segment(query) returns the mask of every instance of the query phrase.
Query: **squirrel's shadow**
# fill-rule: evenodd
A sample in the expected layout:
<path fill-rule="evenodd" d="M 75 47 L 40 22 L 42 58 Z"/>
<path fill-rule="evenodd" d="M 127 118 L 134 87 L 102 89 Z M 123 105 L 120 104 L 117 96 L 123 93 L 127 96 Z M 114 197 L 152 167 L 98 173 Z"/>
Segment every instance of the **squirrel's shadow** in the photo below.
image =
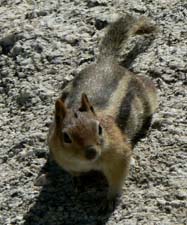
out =
<path fill-rule="evenodd" d="M 84 190 L 75 191 L 75 186 L 74 186 L 72 177 L 64 171 L 59 168 L 55 163 L 50 163 L 49 159 L 41 170 L 42 173 L 49 173 L 49 177 L 50 183 L 43 186 L 41 191 L 36 201 L 24 217 L 24 225 L 70 225 L 74 224 L 79 225 L 87 225 L 106 224 L 111 212 L 100 213 L 99 207 L 104 198 L 106 197 L 107 187 L 106 181 L 104 180 L 102 175 L 94 172 L 92 172 L 81 178 L 81 183 L 84 182 Z"/>

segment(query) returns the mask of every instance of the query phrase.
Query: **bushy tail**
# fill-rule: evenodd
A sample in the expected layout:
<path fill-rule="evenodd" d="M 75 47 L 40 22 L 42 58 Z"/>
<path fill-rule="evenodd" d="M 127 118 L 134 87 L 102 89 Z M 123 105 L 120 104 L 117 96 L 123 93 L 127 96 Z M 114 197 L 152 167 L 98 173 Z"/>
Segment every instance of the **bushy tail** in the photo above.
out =
<path fill-rule="evenodd" d="M 149 18 L 142 17 L 138 19 L 136 19 L 133 17 L 127 14 L 125 17 L 121 17 L 116 21 L 111 24 L 108 29 L 108 30 L 103 39 L 100 46 L 100 52 L 99 59 L 109 57 L 115 57 L 119 55 L 119 53 L 122 43 L 124 44 L 124 43 L 130 36 L 140 34 L 149 34 L 154 32 L 155 30 L 155 26 L 147 19 Z"/>

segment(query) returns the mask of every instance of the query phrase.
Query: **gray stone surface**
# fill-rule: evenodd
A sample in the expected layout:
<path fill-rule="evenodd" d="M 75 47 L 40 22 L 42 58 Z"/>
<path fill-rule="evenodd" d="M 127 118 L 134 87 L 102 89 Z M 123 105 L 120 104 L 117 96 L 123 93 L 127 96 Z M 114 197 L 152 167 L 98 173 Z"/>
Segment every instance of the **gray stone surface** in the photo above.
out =
<path fill-rule="evenodd" d="M 36 0 L 0 0 L 0 122 L 0 224 L 5 225 L 63 225 L 94 225 L 98 224 L 159 225 L 187 224 L 187 63 L 187 4 L 185 0 L 118 0 L 114 1 L 94 0 L 62 0 Z M 106 185 L 98 175 L 89 176 L 83 190 L 75 192 L 71 176 L 54 166 L 46 166 L 47 152 L 46 136 L 54 108 L 54 101 L 61 91 L 63 86 L 74 77 L 79 70 L 94 61 L 94 57 L 98 54 L 98 44 L 104 32 L 105 26 L 117 15 L 127 12 L 136 16 L 144 15 L 148 16 L 159 26 L 159 32 L 155 40 L 126 67 L 139 74 L 144 74 L 151 76 L 158 88 L 159 96 L 159 107 L 155 115 L 152 128 L 146 137 L 140 141 L 134 150 L 134 159 L 129 176 L 124 183 L 123 193 L 115 210 L 107 214 L 100 214 L 98 207 L 107 189 Z M 50 183 L 43 179 L 45 186 L 33 186 L 41 170 L 45 173 L 51 172 Z M 131 39 L 132 49 L 136 42 L 142 40 Z"/>

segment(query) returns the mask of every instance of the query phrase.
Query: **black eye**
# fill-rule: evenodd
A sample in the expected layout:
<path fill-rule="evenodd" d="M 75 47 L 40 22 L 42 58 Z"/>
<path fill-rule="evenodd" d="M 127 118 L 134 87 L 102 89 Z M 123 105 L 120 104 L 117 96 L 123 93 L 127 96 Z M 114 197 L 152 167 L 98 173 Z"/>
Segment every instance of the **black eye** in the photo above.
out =
<path fill-rule="evenodd" d="M 102 135 L 102 128 L 99 124 L 98 131 L 99 135 Z"/>
<path fill-rule="evenodd" d="M 68 134 L 65 132 L 63 132 L 63 138 L 65 143 L 72 143 L 72 141 Z"/>

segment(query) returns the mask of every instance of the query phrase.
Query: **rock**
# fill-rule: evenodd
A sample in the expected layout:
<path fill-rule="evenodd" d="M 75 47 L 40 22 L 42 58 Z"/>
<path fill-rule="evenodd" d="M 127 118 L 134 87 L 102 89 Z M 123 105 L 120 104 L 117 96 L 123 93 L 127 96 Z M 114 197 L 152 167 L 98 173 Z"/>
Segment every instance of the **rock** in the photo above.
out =
<path fill-rule="evenodd" d="M 165 206 L 166 205 L 166 201 L 163 199 L 157 199 L 158 204 L 162 206 Z"/>
<path fill-rule="evenodd" d="M 12 48 L 11 53 L 12 56 L 15 57 L 23 53 L 24 51 L 24 50 L 20 43 L 17 44 Z"/>
<path fill-rule="evenodd" d="M 31 98 L 32 100 L 31 94 L 28 92 L 24 91 L 22 92 L 16 97 L 16 101 L 17 103 L 20 107 L 24 106 L 29 107 L 32 103 Z"/>
<path fill-rule="evenodd" d="M 2 53 L 4 54 L 8 54 L 16 42 L 21 39 L 21 35 L 20 35 L 16 33 L 12 33 L 14 34 L 10 34 L 6 36 L 5 37 L 0 39 L 0 45 L 2 49 Z"/>
<path fill-rule="evenodd" d="M 187 199 L 187 191 L 185 189 L 181 190 L 183 189 L 177 191 L 176 196 L 179 200 L 182 200 Z"/>
<path fill-rule="evenodd" d="M 105 0 L 87 0 L 86 3 L 87 1 L 87 6 L 90 7 L 102 6 L 106 6 L 107 5 L 107 1 Z"/>
<path fill-rule="evenodd" d="M 37 158 L 46 158 L 47 154 L 46 150 L 44 149 L 35 149 L 35 151 L 34 152 Z"/>
<path fill-rule="evenodd" d="M 109 21 L 109 19 L 105 16 L 97 16 L 95 19 L 95 25 L 96 29 L 100 30 L 107 26 Z"/>

